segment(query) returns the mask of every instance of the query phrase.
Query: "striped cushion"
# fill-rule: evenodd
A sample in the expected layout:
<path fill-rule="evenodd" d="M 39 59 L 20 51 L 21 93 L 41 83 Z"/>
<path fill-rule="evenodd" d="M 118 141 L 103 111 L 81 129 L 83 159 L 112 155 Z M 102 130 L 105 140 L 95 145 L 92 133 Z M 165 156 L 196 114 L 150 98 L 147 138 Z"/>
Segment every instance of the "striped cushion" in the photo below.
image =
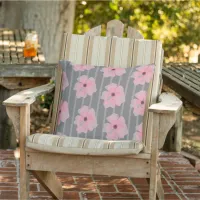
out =
<path fill-rule="evenodd" d="M 59 153 L 68 154 L 89 155 L 125 155 L 138 154 L 143 148 L 143 144 L 140 142 L 135 141 L 131 140 L 115 141 L 103 140 L 93 139 L 89 139 L 74 137 L 60 136 L 48 134 L 35 134 L 28 136 L 26 139 L 26 146 L 33 149 L 48 152 Z"/>

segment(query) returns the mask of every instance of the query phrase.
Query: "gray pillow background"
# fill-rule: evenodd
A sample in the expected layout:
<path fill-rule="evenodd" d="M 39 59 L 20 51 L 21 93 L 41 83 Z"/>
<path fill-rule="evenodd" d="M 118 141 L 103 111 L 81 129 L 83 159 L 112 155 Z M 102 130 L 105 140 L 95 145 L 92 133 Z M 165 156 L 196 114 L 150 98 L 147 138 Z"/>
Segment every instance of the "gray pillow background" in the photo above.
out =
<path fill-rule="evenodd" d="M 135 136 L 136 128 L 143 120 L 143 116 L 134 116 L 131 106 L 131 102 L 134 97 L 134 94 L 142 90 L 148 91 L 150 83 L 146 83 L 143 85 L 134 85 L 133 80 L 131 76 L 140 66 L 134 67 L 124 68 L 127 72 L 121 76 L 109 77 L 103 77 L 102 67 L 96 66 L 92 70 L 78 71 L 74 71 L 71 62 L 67 61 L 60 61 L 60 64 L 64 72 L 66 72 L 69 85 L 63 92 L 61 89 L 61 99 L 67 100 L 68 104 L 69 112 L 69 117 L 64 123 L 62 122 L 57 126 L 55 134 L 76 137 L 96 139 L 102 139 L 107 140 L 106 136 L 106 132 L 103 132 L 104 123 L 107 123 L 107 117 L 114 113 L 124 116 L 128 129 L 128 134 L 123 138 L 118 139 L 121 140 L 136 140 Z M 78 110 L 84 105 L 91 107 L 95 110 L 97 121 L 97 127 L 92 131 L 85 133 L 78 134 L 76 130 L 76 126 L 74 123 L 75 118 L 78 114 Z M 106 109 L 103 104 L 103 100 L 101 98 L 102 92 L 106 90 L 105 87 L 111 83 L 119 84 L 124 87 L 125 95 L 125 102 L 121 106 L 117 106 L 114 108 L 110 107 Z M 76 98 L 76 91 L 73 89 L 78 77 L 83 75 L 87 75 L 89 77 L 94 77 L 96 83 L 97 91 L 92 96 L 88 96 L 85 98 Z"/>

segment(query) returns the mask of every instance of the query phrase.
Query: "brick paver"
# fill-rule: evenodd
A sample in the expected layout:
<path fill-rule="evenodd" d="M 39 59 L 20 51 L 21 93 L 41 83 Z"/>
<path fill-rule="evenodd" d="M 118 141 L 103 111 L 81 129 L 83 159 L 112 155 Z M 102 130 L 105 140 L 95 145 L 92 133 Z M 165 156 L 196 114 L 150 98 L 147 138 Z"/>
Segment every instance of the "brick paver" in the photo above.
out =
<path fill-rule="evenodd" d="M 75 174 L 57 173 L 63 185 L 64 193 L 64 198 L 68 200 L 72 199 L 81 200 L 127 200 L 148 200 L 148 184 L 146 180 L 141 178 L 118 177 L 114 177 L 91 175 Z M 168 153 L 162 152 L 160 156 L 160 161 L 162 168 L 162 180 L 165 193 L 165 200 L 200 200 L 200 174 L 189 162 L 189 161 L 177 153 Z M 0 150 L 0 199 L 9 200 L 13 199 L 14 200 L 18 199 L 18 174 L 16 168 L 17 163 L 15 159 L 12 151 Z M 32 175 L 31 177 L 30 192 L 31 200 L 53 200 Z"/>

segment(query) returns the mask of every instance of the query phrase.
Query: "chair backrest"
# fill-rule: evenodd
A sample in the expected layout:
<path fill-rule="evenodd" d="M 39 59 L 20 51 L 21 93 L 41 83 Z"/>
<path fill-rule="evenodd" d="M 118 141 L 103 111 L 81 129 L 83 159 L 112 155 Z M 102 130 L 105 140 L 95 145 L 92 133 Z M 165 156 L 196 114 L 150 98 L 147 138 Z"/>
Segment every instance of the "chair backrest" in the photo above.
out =
<path fill-rule="evenodd" d="M 107 36 L 113 36 L 122 37 L 123 35 L 124 28 L 124 24 L 121 21 L 117 20 L 112 20 L 107 23 L 106 37 Z M 140 39 L 144 39 L 143 35 L 137 30 L 136 29 L 129 26 L 128 25 L 127 34 L 127 38 Z M 85 33 L 85 35 L 92 36 L 100 36 L 101 34 L 101 25 L 100 25 L 91 29 Z"/>
<path fill-rule="evenodd" d="M 67 32 L 64 36 L 62 52 L 61 59 L 66 59 L 70 61 L 75 64 L 84 64 L 100 66 L 128 67 L 133 67 L 139 65 L 149 64 L 154 63 L 156 67 L 153 80 L 150 86 L 147 99 L 148 102 L 146 110 L 147 110 L 148 106 L 156 102 L 158 96 L 159 90 L 160 81 L 162 64 L 162 45 L 160 41 L 128 38 L 110 37 L 93 36 L 83 35 L 67 34 Z M 145 146 L 144 152 L 149 153 L 151 149 L 152 127 L 152 113 L 145 112 L 144 120 L 143 125 L 143 142 Z M 56 87 L 53 112 L 52 126 L 52 130 L 54 133 L 57 120 L 57 116 L 58 104 L 60 96 L 61 78 L 61 71 L 57 71 L 56 80 Z"/>

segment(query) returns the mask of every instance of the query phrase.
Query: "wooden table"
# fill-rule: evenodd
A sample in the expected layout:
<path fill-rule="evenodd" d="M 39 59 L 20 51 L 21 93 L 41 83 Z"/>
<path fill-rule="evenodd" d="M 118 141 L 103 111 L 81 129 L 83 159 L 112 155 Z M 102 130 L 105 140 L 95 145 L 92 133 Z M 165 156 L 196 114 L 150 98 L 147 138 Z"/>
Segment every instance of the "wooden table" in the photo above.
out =
<path fill-rule="evenodd" d="M 24 58 L 23 55 L 24 39 L 27 32 L 32 32 L 29 30 L 16 30 L 0 29 L 0 148 L 14 148 L 16 144 L 15 136 L 13 128 L 10 121 L 9 121 L 6 113 L 5 108 L 2 104 L 3 101 L 12 95 L 22 90 L 38 86 L 49 82 L 50 78 L 54 76 L 54 69 L 57 64 L 45 64 L 45 59 L 40 47 L 39 47 L 37 56 L 33 58 Z"/>
<path fill-rule="evenodd" d="M 164 67 L 162 72 L 163 76 L 163 82 L 164 84 L 172 89 L 187 100 L 198 107 L 200 107 L 200 64 L 184 63 L 169 63 Z"/>

